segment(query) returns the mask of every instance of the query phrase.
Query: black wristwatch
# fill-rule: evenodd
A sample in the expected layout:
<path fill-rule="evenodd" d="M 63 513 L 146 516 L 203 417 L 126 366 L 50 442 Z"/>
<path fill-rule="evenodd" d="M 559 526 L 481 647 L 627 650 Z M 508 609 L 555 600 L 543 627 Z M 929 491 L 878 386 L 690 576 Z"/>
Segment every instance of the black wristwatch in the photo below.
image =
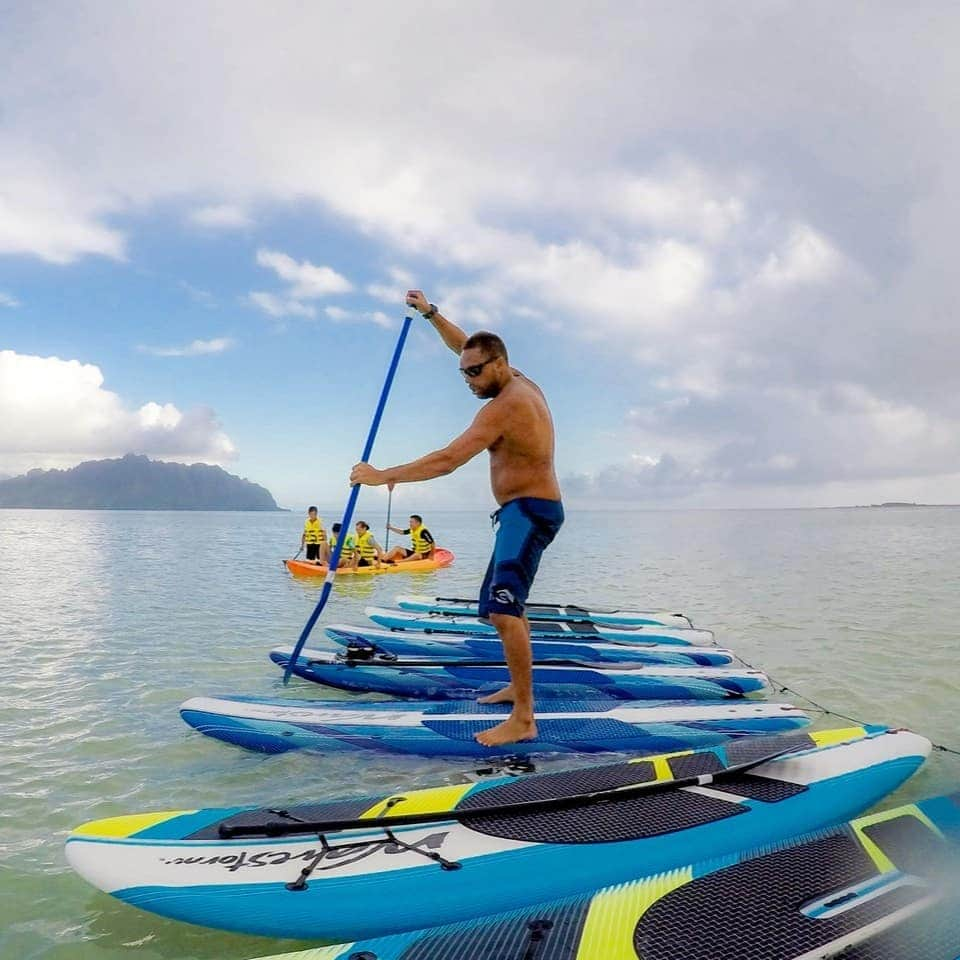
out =
<path fill-rule="evenodd" d="M 425 313 L 422 314 L 423 318 L 429 320 L 433 318 L 437 314 L 438 310 L 437 306 L 433 303 L 429 303 L 429 310 Z"/>

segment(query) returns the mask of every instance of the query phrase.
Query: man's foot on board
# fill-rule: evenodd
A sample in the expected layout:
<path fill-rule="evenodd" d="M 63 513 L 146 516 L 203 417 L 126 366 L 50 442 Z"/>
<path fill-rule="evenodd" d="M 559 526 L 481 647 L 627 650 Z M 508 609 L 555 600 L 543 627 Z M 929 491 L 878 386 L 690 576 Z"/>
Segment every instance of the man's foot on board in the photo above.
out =
<path fill-rule="evenodd" d="M 500 690 L 485 696 L 478 698 L 477 702 L 483 704 L 495 704 L 500 703 L 513 702 L 515 698 L 515 693 L 512 683 L 506 687 Z"/>
<path fill-rule="evenodd" d="M 493 747 L 535 739 L 538 733 L 536 724 L 534 720 L 525 721 L 511 717 L 499 724 L 474 735 L 475 740 L 483 746 Z"/>

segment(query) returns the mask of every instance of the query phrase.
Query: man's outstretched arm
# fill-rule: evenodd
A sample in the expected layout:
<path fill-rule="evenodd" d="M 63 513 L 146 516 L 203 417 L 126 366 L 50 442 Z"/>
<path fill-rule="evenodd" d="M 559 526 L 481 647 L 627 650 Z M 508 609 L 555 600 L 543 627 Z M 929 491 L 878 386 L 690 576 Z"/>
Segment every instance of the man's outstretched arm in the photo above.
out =
<path fill-rule="evenodd" d="M 479 413 L 469 428 L 444 448 L 432 452 L 412 462 L 380 470 L 362 462 L 355 465 L 350 476 L 350 484 L 379 485 L 423 481 L 451 473 L 497 441 L 503 431 L 499 411 L 489 403 Z"/>
<path fill-rule="evenodd" d="M 437 331 L 446 345 L 454 352 L 459 355 L 462 351 L 463 345 L 467 338 L 465 332 L 456 325 L 447 319 L 437 311 L 428 319 Z M 430 310 L 430 304 L 421 290 L 411 290 L 407 292 L 406 301 L 407 305 L 412 306 L 425 316 Z"/>

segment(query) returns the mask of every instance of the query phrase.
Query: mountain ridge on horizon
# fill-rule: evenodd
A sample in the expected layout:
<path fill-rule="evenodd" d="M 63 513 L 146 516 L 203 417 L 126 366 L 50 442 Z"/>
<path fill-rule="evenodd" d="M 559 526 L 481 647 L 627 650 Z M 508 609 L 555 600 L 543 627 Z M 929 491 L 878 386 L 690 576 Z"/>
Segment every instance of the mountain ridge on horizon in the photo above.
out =
<path fill-rule="evenodd" d="M 0 508 L 47 509 L 281 511 L 266 487 L 229 473 L 219 466 L 201 463 L 190 464 L 153 460 L 144 455 L 129 453 L 119 458 L 85 461 L 69 469 L 33 469 L 24 474 L 0 480 Z"/>

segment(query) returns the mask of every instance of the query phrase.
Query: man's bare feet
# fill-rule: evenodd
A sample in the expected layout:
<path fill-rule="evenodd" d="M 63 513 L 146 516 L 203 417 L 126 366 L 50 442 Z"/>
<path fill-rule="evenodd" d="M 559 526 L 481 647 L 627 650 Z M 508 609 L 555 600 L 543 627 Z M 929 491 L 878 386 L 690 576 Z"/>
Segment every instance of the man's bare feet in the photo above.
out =
<path fill-rule="evenodd" d="M 475 738 L 482 746 L 493 747 L 528 740 L 535 739 L 538 734 L 536 723 L 532 718 L 528 721 L 516 718 L 512 715 L 503 722 L 493 727 L 475 734 Z"/>
<path fill-rule="evenodd" d="M 495 704 L 500 703 L 513 702 L 515 698 L 515 694 L 513 685 L 512 683 L 500 690 L 485 696 L 478 698 L 477 702 L 483 704 Z"/>

